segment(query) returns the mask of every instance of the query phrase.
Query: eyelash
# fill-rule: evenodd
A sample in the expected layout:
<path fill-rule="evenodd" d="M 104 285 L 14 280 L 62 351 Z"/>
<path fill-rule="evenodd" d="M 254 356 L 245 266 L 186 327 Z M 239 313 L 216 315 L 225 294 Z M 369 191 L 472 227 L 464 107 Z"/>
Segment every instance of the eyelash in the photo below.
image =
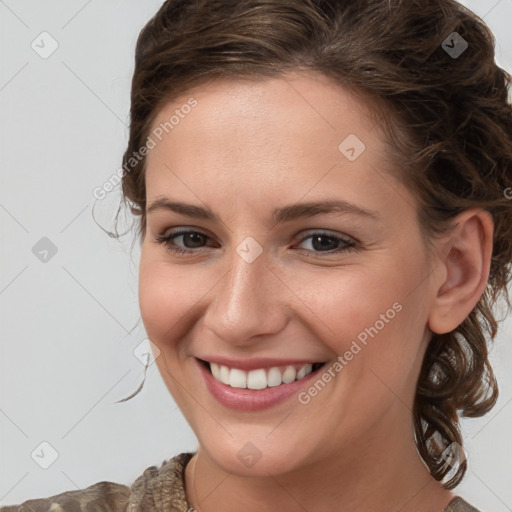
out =
<path fill-rule="evenodd" d="M 337 242 L 344 244 L 344 247 L 328 251 L 299 250 L 299 252 L 306 253 L 316 258 L 320 257 L 321 258 L 323 254 L 330 255 L 351 252 L 357 252 L 359 249 L 358 245 L 353 241 L 334 235 L 328 234 L 321 232 L 315 232 L 300 239 L 298 243 L 300 243 L 319 235 Z M 155 242 L 159 244 L 165 245 L 168 250 L 177 254 L 190 254 L 198 252 L 193 249 L 185 249 L 172 246 L 171 243 L 175 238 L 188 234 L 198 234 L 208 239 L 212 238 L 199 231 L 180 229 L 165 235 L 155 236 Z"/>

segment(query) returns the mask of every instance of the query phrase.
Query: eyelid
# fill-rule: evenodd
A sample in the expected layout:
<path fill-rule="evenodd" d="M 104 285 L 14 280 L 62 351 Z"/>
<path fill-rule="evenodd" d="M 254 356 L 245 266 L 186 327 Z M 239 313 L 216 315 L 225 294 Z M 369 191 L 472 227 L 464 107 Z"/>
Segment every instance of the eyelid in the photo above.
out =
<path fill-rule="evenodd" d="M 314 235 L 324 236 L 338 241 L 340 245 L 337 249 L 326 251 L 314 251 L 306 249 L 296 249 L 300 253 L 305 254 L 309 257 L 317 259 L 323 259 L 327 260 L 329 257 L 345 255 L 352 252 L 357 252 L 361 251 L 361 246 L 360 242 L 349 236 L 336 233 L 332 231 L 319 228 L 310 230 L 310 233 L 302 234 L 297 243 L 301 243 L 309 239 Z"/>
<path fill-rule="evenodd" d="M 157 240 L 172 239 L 177 238 L 184 235 L 192 233 L 201 235 L 211 241 L 215 239 L 215 237 L 208 233 L 203 230 L 203 229 L 190 226 L 186 226 L 182 227 L 178 227 L 165 230 L 162 234 L 155 237 Z M 191 249 L 191 251 L 195 252 L 199 249 L 195 250 Z"/>
<path fill-rule="evenodd" d="M 356 240 L 352 237 L 322 228 L 310 228 L 301 232 L 301 234 L 296 236 L 294 244 L 301 243 L 309 239 L 315 235 L 324 236 L 336 240 L 341 247 L 332 250 L 324 251 L 318 251 L 307 249 L 297 249 L 297 252 L 304 254 L 314 258 L 327 258 L 330 256 L 359 251 L 361 249 L 360 242 Z M 211 241 L 215 238 L 206 233 L 200 228 L 189 226 L 182 226 L 168 229 L 161 234 L 155 237 L 155 242 L 166 246 L 168 251 L 175 254 L 190 255 L 199 254 L 212 246 L 206 246 L 195 248 L 188 248 L 173 244 L 174 239 L 191 233 L 201 235 Z"/>
<path fill-rule="evenodd" d="M 347 235 L 323 228 L 308 228 L 307 230 L 303 231 L 297 236 L 299 241 L 302 241 L 310 236 L 315 234 L 319 234 L 323 235 L 327 237 L 337 238 L 342 240 L 348 243 L 354 242 L 355 243 L 360 243 L 356 239 L 348 235 Z"/>
<path fill-rule="evenodd" d="M 320 234 L 329 237 L 341 239 L 343 241 L 349 243 L 361 243 L 353 237 L 335 232 L 324 228 L 308 228 L 308 229 L 299 233 L 294 239 L 295 241 L 300 242 L 315 234 Z M 198 228 L 194 226 L 182 226 L 184 227 L 169 228 L 157 236 L 160 238 L 173 236 L 177 237 L 184 234 L 193 233 L 197 233 L 209 238 L 209 239 L 213 239 L 214 237 L 206 232 L 202 228 Z"/>

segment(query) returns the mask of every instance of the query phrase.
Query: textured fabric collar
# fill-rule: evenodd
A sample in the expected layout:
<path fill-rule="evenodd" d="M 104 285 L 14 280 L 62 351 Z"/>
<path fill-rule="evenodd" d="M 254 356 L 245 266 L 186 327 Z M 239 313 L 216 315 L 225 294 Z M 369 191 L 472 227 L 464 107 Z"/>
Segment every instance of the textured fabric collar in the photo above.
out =
<path fill-rule="evenodd" d="M 192 509 L 187 501 L 185 491 L 185 478 L 184 473 L 185 467 L 195 453 L 189 452 L 184 452 L 168 460 L 163 462 L 160 468 L 153 466 L 147 468 L 141 476 L 137 478 L 131 486 L 129 500 L 126 512 L 187 512 Z"/>
<path fill-rule="evenodd" d="M 129 502 L 126 512 L 193 512 L 191 505 L 187 502 L 185 490 L 185 467 L 195 453 L 186 452 L 180 454 L 169 460 L 164 461 L 160 469 L 155 466 L 149 468 L 131 485 Z M 443 512 L 480 512 L 457 495 Z"/>
<path fill-rule="evenodd" d="M 479 512 L 479 510 L 475 508 L 461 498 L 456 496 L 449 504 L 447 508 L 442 512 Z"/>
<path fill-rule="evenodd" d="M 20 505 L 0 507 L 0 512 L 161 512 L 195 512 L 186 499 L 185 484 L 185 467 L 196 452 L 184 452 L 164 461 L 160 467 L 152 466 L 146 469 L 141 476 L 136 479 L 130 487 L 116 483 L 104 481 L 92 485 L 84 489 L 65 492 L 51 497 L 28 500 Z M 443 512 L 480 512 L 459 497 L 455 497 Z"/>

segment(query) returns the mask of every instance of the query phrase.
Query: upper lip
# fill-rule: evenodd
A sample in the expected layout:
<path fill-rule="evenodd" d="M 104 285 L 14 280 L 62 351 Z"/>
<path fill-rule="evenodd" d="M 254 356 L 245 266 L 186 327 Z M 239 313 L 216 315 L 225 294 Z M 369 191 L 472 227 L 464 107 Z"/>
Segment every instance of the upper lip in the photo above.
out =
<path fill-rule="evenodd" d="M 288 359 L 266 358 L 237 359 L 224 357 L 212 356 L 203 356 L 205 357 L 197 358 L 203 361 L 215 363 L 219 365 L 226 366 L 230 368 L 234 368 L 246 371 L 257 369 L 277 367 L 293 365 L 302 365 L 320 363 L 326 362 L 325 360 L 303 359 Z"/>

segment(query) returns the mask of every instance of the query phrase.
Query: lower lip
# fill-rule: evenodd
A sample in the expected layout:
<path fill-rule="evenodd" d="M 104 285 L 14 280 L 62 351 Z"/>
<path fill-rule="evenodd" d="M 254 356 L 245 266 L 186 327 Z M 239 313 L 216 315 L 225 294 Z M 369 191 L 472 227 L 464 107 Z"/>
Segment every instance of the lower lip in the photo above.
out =
<path fill-rule="evenodd" d="M 259 390 L 253 390 L 245 388 L 234 388 L 217 381 L 203 363 L 196 359 L 197 364 L 209 391 L 218 402 L 228 408 L 244 411 L 257 411 L 266 409 L 279 404 L 296 395 L 316 377 L 318 372 L 323 370 L 325 364 L 304 378 L 287 384 L 283 384 L 273 387 L 269 387 Z"/>

